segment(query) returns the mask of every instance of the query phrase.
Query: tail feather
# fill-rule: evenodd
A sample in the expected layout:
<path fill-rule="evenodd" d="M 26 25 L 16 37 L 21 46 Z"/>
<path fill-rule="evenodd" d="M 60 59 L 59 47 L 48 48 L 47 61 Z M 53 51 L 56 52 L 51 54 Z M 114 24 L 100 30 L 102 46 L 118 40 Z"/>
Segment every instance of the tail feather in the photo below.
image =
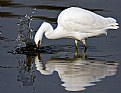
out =
<path fill-rule="evenodd" d="M 119 28 L 118 24 L 119 25 L 116 20 L 116 19 L 109 17 L 107 18 L 105 19 L 107 19 L 107 23 L 108 23 L 107 29 L 118 29 Z"/>
<path fill-rule="evenodd" d="M 106 18 L 109 23 L 116 23 L 116 19 L 109 17 L 107 18 Z"/>

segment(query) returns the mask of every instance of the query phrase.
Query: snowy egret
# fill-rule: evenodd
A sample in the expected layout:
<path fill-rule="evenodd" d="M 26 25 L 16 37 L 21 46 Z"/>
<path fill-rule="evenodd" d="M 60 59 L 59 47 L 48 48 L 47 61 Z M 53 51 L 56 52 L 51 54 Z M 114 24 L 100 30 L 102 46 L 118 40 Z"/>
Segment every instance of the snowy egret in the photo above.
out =
<path fill-rule="evenodd" d="M 75 40 L 76 49 L 78 49 L 78 41 L 82 41 L 86 49 L 87 47 L 85 40 L 86 38 L 99 35 L 102 34 L 106 34 L 107 36 L 107 32 L 105 32 L 109 29 L 117 29 L 119 28 L 118 24 L 114 18 L 108 17 L 106 18 L 90 11 L 81 8 L 75 7 L 71 7 L 62 11 L 58 17 L 57 23 L 58 23 L 56 30 L 55 28 L 54 30 L 50 23 L 44 22 L 42 24 L 38 30 L 35 35 L 34 40 L 38 48 L 40 45 L 43 37 L 43 33 L 48 39 L 52 39 L 67 38 L 71 38 Z"/>

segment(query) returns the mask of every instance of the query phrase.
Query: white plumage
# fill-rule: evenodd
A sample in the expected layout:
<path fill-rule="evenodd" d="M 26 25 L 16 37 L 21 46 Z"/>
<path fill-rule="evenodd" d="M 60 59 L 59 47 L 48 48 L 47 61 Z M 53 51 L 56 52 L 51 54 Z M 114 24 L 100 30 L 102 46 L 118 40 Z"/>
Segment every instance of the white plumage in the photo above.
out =
<path fill-rule="evenodd" d="M 43 35 L 45 32 L 45 36 L 49 39 L 67 38 L 71 38 L 75 39 L 76 43 L 76 48 L 78 48 L 77 44 L 78 42 L 76 41 L 82 41 L 85 46 L 86 47 L 87 47 L 86 44 L 85 39 L 89 37 L 96 36 L 102 34 L 107 34 L 106 30 L 111 29 L 119 29 L 118 24 L 114 18 L 109 17 L 105 18 L 105 17 L 99 15 L 87 10 L 81 8 L 75 7 L 70 7 L 72 8 L 68 8 L 62 11 L 58 17 L 57 24 L 58 22 L 58 25 L 56 29 L 54 30 L 52 26 L 50 26 L 52 25 L 46 22 L 43 22 L 43 23 L 38 30 L 36 34 L 34 39 L 36 44 L 37 44 L 37 46 L 41 43 Z"/>

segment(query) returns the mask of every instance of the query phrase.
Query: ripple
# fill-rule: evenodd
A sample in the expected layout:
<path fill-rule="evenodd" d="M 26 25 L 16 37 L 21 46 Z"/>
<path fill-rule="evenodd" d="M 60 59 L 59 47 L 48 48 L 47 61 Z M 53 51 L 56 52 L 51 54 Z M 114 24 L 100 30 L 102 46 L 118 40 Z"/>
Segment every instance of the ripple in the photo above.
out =
<path fill-rule="evenodd" d="M 56 6 L 52 5 L 54 6 L 48 5 L 29 5 L 29 7 L 34 8 L 40 9 L 53 10 L 63 10 L 67 8 L 67 7 L 60 6 Z"/>
<path fill-rule="evenodd" d="M 36 48 L 34 44 L 33 45 L 32 44 L 30 48 L 30 46 L 26 47 L 21 47 L 16 49 L 15 52 L 18 54 L 35 54 L 39 53 L 46 54 L 56 54 L 60 52 L 70 52 L 70 53 L 75 51 L 75 46 L 73 45 L 55 45 L 43 46 L 39 48 Z M 79 48 L 79 50 L 80 50 L 80 49 Z"/>
<path fill-rule="evenodd" d="M 19 7 L 23 5 L 19 3 L 15 3 L 9 0 L 4 0 L 6 1 L 1 0 L 3 1 L 0 1 L 0 6 L 3 7 Z"/>
<path fill-rule="evenodd" d="M 45 20 L 49 22 L 56 23 L 57 23 L 57 18 L 52 18 L 44 16 L 34 16 L 31 18 L 41 19 L 39 20 L 44 20 L 45 22 Z"/>
<path fill-rule="evenodd" d="M 15 14 L 11 12 L 0 12 L 0 17 L 9 17 L 7 18 L 16 17 L 22 17 L 22 15 Z"/>

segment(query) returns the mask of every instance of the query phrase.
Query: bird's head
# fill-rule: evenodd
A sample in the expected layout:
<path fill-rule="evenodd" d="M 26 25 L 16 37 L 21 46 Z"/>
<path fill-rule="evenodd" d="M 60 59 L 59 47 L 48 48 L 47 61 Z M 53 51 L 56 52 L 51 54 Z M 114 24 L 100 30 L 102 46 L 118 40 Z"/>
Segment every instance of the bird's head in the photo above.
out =
<path fill-rule="evenodd" d="M 53 28 L 52 27 L 49 23 L 45 22 L 44 21 L 36 33 L 34 39 L 37 49 L 41 44 L 43 36 L 44 33 L 48 32 L 52 32 Z M 47 34 L 50 35 L 50 34 L 51 33 Z"/>
<path fill-rule="evenodd" d="M 41 40 L 37 39 L 34 40 L 37 48 L 39 48 L 41 44 Z"/>
<path fill-rule="evenodd" d="M 34 39 L 34 41 L 36 45 L 37 48 L 39 48 L 41 44 L 42 36 L 41 38 L 38 32 L 36 32 Z"/>
<path fill-rule="evenodd" d="M 40 25 L 40 27 L 36 33 L 34 38 L 34 42 L 35 42 L 37 48 L 39 48 L 40 47 L 43 36 L 43 32 L 44 34 L 42 27 Z"/>

